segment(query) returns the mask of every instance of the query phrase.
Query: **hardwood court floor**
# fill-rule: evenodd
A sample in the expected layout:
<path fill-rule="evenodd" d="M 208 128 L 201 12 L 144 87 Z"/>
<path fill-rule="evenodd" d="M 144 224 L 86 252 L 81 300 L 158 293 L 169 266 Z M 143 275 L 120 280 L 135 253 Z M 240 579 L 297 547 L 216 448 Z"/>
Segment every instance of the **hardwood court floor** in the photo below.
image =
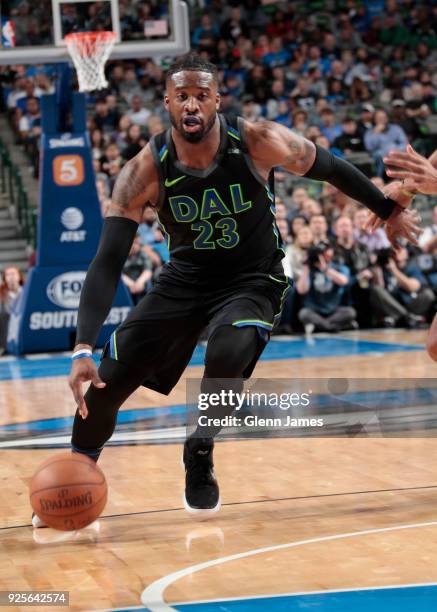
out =
<path fill-rule="evenodd" d="M 69 590 L 71 610 L 121 609 L 140 605 L 143 591 L 145 607 L 151 609 L 163 599 L 167 602 L 183 602 L 279 594 L 430 583 L 437 583 L 437 445 L 433 438 L 357 438 L 351 439 L 301 438 L 225 441 L 217 444 L 215 457 L 223 504 L 221 512 L 206 523 L 193 520 L 182 508 L 183 472 L 180 466 L 181 444 L 144 444 L 107 447 L 100 461 L 110 487 L 109 502 L 97 526 L 69 534 L 45 530 L 32 531 L 26 487 L 37 465 L 57 449 L 1 446 L 8 430 L 0 429 L 0 468 L 2 491 L 0 498 L 0 590 Z M 313 357 L 311 351 L 321 340 L 308 347 L 309 358 L 260 361 L 256 376 L 287 377 L 435 377 L 435 366 L 422 350 L 403 351 L 401 346 L 423 344 L 424 333 L 356 334 L 359 340 L 399 345 L 399 351 L 375 350 L 355 354 Z M 73 407 L 64 376 L 46 376 L 28 379 L 18 378 L 0 381 L 1 426 L 72 415 Z M 124 410 L 184 403 L 184 386 L 181 382 L 169 398 L 141 389 L 126 403 Z M 189 376 L 201 374 L 200 366 L 189 367 Z M 163 585 L 155 582 L 169 575 Z M 177 577 L 170 574 L 188 568 Z"/>

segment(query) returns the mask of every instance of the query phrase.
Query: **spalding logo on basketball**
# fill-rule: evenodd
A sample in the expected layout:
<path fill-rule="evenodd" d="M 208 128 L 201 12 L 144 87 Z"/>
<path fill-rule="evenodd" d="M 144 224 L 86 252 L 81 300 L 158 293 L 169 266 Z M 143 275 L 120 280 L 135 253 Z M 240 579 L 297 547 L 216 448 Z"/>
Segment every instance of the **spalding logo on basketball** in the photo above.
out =
<path fill-rule="evenodd" d="M 86 275 L 86 271 L 78 271 L 65 273 L 54 278 L 49 284 L 47 288 L 47 296 L 52 303 L 63 308 L 72 309 L 78 308 L 79 306 L 80 295 Z"/>
<path fill-rule="evenodd" d="M 61 217 L 61 221 L 65 228 L 69 230 L 76 230 L 81 227 L 84 221 L 84 217 L 80 209 L 74 207 L 70 207 L 65 209 L 62 213 Z"/>
<path fill-rule="evenodd" d="M 40 465 L 33 477 L 30 484 L 30 500 L 32 508 L 41 520 L 51 527 L 60 530 L 74 530 L 83 528 L 98 518 L 106 505 L 107 497 L 107 486 L 105 477 L 101 469 L 89 457 L 76 453 L 59 453 L 51 457 Z"/>

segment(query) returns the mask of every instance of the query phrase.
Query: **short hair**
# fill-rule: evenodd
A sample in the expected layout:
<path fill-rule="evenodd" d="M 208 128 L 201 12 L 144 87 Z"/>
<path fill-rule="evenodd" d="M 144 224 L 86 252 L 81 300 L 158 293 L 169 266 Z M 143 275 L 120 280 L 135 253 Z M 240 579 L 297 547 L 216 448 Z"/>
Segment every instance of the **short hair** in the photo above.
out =
<path fill-rule="evenodd" d="M 212 74 L 216 83 L 218 80 L 218 71 L 216 66 L 202 57 L 194 53 L 189 53 L 178 59 L 170 65 L 166 75 L 166 81 L 175 74 L 184 71 L 193 71 L 206 72 Z"/>

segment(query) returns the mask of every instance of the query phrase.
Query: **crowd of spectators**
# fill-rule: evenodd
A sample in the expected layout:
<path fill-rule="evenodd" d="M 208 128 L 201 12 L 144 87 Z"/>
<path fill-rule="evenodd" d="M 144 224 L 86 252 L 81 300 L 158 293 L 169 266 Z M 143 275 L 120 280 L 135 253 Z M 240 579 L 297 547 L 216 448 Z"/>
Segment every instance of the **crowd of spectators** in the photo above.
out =
<path fill-rule="evenodd" d="M 421 154 L 429 156 L 436 147 L 437 121 L 437 5 L 435 1 L 405 0 L 356 0 L 293 2 L 194 0 L 190 2 L 192 48 L 218 65 L 222 112 L 255 121 L 267 119 L 281 123 L 358 166 L 382 189 L 388 181 L 382 161 L 389 149 L 404 149 L 409 141 Z M 286 247 L 285 269 L 296 285 L 289 297 L 281 326 L 283 331 L 320 329 L 326 331 L 372 325 L 422 325 L 434 312 L 434 293 L 437 289 L 437 216 L 426 229 L 419 248 L 392 253 L 383 228 L 371 235 L 362 229 L 366 211 L 332 186 L 299 179 L 279 170 L 275 173 L 277 222 Z M 136 155 L 152 136 L 169 127 L 169 119 L 162 103 L 165 86 L 165 70 L 170 58 L 126 60 L 107 63 L 108 89 L 89 98 L 89 126 L 98 193 L 104 215 L 115 182 L 124 163 Z M 52 89 L 50 67 L 13 67 L 0 67 L 3 101 L 15 128 L 18 142 L 25 144 L 37 167 L 37 147 L 40 128 L 39 97 Z M 145 293 L 168 258 L 167 245 L 154 211 L 147 210 L 125 270 L 125 279 L 135 301 Z M 121 1 L 122 22 L 127 28 L 132 14 L 129 2 Z M 136 1 L 135 9 L 155 3 Z M 432 209 L 431 197 L 422 204 Z"/>

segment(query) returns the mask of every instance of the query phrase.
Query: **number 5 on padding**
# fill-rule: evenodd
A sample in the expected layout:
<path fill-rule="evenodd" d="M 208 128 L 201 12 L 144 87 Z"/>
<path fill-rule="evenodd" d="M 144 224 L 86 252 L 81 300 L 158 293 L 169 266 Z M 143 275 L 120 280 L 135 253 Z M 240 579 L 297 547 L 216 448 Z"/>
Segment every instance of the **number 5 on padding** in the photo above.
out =
<path fill-rule="evenodd" d="M 55 157 L 53 161 L 53 177 L 56 184 L 60 186 L 76 186 L 81 184 L 84 180 L 84 166 L 82 157 L 78 155 L 61 155 Z"/>

